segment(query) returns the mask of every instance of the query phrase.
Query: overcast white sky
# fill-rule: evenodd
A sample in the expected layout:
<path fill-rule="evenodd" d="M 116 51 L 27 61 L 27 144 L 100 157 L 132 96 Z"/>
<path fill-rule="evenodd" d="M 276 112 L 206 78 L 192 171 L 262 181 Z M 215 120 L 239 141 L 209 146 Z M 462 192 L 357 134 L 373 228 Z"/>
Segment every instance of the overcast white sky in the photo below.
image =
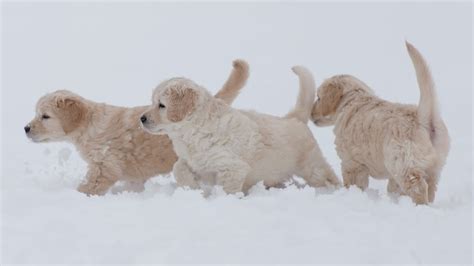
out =
<path fill-rule="evenodd" d="M 64 88 L 72 90 L 90 99 L 117 105 L 131 106 L 149 104 L 152 88 L 164 79 L 174 76 L 185 76 L 193 79 L 215 92 L 228 75 L 232 59 L 245 58 L 251 65 L 251 76 L 247 86 L 234 104 L 237 108 L 250 108 L 273 114 L 284 114 L 293 106 L 297 92 L 297 82 L 289 67 L 298 64 L 306 65 L 312 70 L 318 83 L 334 74 L 347 73 L 357 76 L 373 87 L 377 94 L 386 99 L 406 103 L 417 103 L 419 95 L 413 68 L 404 47 L 404 39 L 409 40 L 422 52 L 431 66 L 437 85 L 442 110 L 453 135 L 460 138 L 471 138 L 471 127 L 466 126 L 467 121 L 471 121 L 472 85 L 472 9 L 470 3 L 395 3 L 387 4 L 365 3 L 248 3 L 236 4 L 110 3 L 38 3 L 5 3 L 2 12 L 2 107 L 3 115 L 2 132 L 7 150 L 13 152 L 18 145 L 28 145 L 21 131 L 34 114 L 34 106 L 38 98 L 45 93 Z M 331 130 L 319 129 L 320 135 L 330 141 Z"/>

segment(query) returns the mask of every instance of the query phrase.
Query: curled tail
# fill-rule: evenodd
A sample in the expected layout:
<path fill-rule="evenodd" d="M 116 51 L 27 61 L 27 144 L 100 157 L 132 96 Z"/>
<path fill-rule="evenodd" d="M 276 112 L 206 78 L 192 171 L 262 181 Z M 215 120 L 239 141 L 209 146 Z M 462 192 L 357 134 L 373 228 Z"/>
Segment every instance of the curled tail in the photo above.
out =
<path fill-rule="evenodd" d="M 245 85 L 249 76 L 249 66 L 246 61 L 239 59 L 233 60 L 233 69 L 230 75 L 227 80 L 222 87 L 215 96 L 215 98 L 219 98 L 229 104 L 233 102 L 240 92 L 240 91 Z"/>
<path fill-rule="evenodd" d="M 421 125 L 429 131 L 432 143 L 435 149 L 442 159 L 444 161 L 449 151 L 449 136 L 448 131 L 440 115 L 438 107 L 434 81 L 433 80 L 428 66 L 422 55 L 420 53 L 412 44 L 406 42 L 406 46 L 415 69 L 419 88 L 420 90 L 420 98 L 418 108 L 418 120 Z"/>
<path fill-rule="evenodd" d="M 290 118 L 296 118 L 306 124 L 310 117 L 313 104 L 315 97 L 315 83 L 312 75 L 310 71 L 304 67 L 300 66 L 296 66 L 291 69 L 299 77 L 300 89 L 297 101 L 295 106 L 293 110 L 288 113 L 285 117 Z"/>

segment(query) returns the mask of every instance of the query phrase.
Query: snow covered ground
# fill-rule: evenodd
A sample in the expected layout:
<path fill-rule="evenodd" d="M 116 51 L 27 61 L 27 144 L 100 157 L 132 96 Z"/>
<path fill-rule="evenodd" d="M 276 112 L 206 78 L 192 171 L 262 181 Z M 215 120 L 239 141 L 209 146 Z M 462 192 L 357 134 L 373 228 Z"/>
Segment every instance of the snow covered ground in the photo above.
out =
<path fill-rule="evenodd" d="M 154 3 L 50 4 L 6 3 L 2 11 L 2 165 L 1 264 L 28 263 L 346 263 L 423 263 L 470 264 L 472 260 L 472 8 L 470 3 L 458 4 L 349 4 L 345 3 L 265 4 L 160 4 Z M 102 197 L 87 197 L 74 190 L 86 172 L 86 166 L 72 146 L 65 144 L 33 144 L 23 134 L 23 126 L 33 117 L 35 102 L 43 94 L 61 88 L 67 88 L 95 101 L 126 106 L 149 104 L 152 88 L 163 79 L 178 75 L 189 77 L 215 91 L 227 77 L 233 58 L 245 58 L 251 65 L 251 79 L 233 106 L 279 115 L 285 114 L 295 103 L 298 81 L 289 68 L 297 63 L 312 69 L 318 83 L 333 74 L 350 73 L 367 82 L 384 99 L 406 103 L 417 103 L 419 95 L 413 68 L 404 47 L 405 38 L 415 44 L 430 63 L 437 85 L 442 112 L 452 137 L 452 149 L 442 176 L 435 202 L 428 206 L 416 206 L 406 197 L 396 199 L 385 193 L 386 182 L 370 180 L 370 190 L 363 192 L 355 188 L 332 191 L 295 188 L 265 190 L 257 185 L 247 197 L 227 196 L 217 188 L 209 198 L 203 198 L 199 192 L 177 189 L 172 176 L 154 178 L 147 183 L 143 193 L 123 192 L 119 183 L 114 192 Z M 334 150 L 332 129 L 310 126 L 326 156 L 340 177 L 339 160 Z"/>

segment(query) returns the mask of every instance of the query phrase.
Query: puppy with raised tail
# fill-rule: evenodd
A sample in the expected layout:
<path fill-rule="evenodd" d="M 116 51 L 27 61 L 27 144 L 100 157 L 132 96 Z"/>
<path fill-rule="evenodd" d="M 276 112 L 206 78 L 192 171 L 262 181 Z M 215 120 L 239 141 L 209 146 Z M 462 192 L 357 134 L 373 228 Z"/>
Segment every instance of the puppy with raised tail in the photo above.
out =
<path fill-rule="evenodd" d="M 342 161 L 342 173 L 345 186 L 356 185 L 362 189 L 367 189 L 369 175 L 375 178 L 389 178 L 388 191 L 410 196 L 416 204 L 425 204 L 434 200 L 440 173 L 445 163 L 449 148 L 449 137 L 447 129 L 439 113 L 434 83 L 427 64 L 421 54 L 413 45 L 406 43 L 407 49 L 415 69 L 420 91 L 419 106 L 393 103 L 378 98 L 368 86 L 354 77 L 347 75 L 335 76 L 325 81 L 318 89 L 318 95 L 319 99 L 315 102 L 312 113 L 312 119 L 317 126 L 334 125 L 335 141 L 337 152 Z"/>
<path fill-rule="evenodd" d="M 141 129 L 139 118 L 148 106 L 129 108 L 114 106 L 87 100 L 69 91 L 61 90 L 43 96 L 38 102 L 36 108 L 36 117 L 24 128 L 28 137 L 35 142 L 64 141 L 73 143 L 82 157 L 88 164 L 88 170 L 85 182 L 78 187 L 78 191 L 91 195 L 101 195 L 107 192 L 110 187 L 119 180 L 128 181 L 139 189 L 143 189 L 144 182 L 154 176 L 169 173 L 177 159 L 170 140 L 166 135 L 159 136 L 146 133 Z M 216 96 L 226 103 L 232 103 L 247 80 L 249 72 L 247 62 L 240 60 L 235 60 L 233 66 L 233 71 L 222 88 Z"/>
<path fill-rule="evenodd" d="M 201 181 L 212 182 L 223 187 L 225 193 L 247 192 L 250 187 L 261 181 L 268 187 L 279 186 L 294 175 L 302 177 L 310 186 L 319 187 L 331 185 L 336 187 L 340 184 L 338 179 L 322 155 L 317 143 L 307 125 L 315 95 L 315 86 L 311 73 L 303 67 L 294 67 L 293 71 L 300 77 L 300 91 L 295 108 L 284 117 L 279 117 L 248 111 L 234 109 L 221 100 L 215 98 L 204 88 L 186 78 L 174 78 L 161 83 L 155 90 L 152 97 L 153 104 L 143 115 L 141 119 L 144 129 L 153 134 L 168 134 L 179 158 L 172 170 L 179 185 L 199 189 Z"/>

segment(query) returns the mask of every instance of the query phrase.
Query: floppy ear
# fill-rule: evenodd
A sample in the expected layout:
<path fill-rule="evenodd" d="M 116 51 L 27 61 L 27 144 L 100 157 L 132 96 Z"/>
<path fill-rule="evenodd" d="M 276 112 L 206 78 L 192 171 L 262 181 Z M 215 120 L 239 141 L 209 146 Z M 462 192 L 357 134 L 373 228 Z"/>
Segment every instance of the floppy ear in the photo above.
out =
<path fill-rule="evenodd" d="M 335 112 L 340 102 L 343 95 L 343 89 L 338 86 L 334 86 L 333 84 L 329 84 L 325 87 L 323 96 L 321 94 L 321 99 L 314 105 L 313 113 L 317 112 L 322 116 L 326 116 L 331 114 Z"/>
<path fill-rule="evenodd" d="M 197 92 L 190 88 L 183 89 L 171 89 L 170 93 L 168 106 L 167 111 L 167 116 L 170 121 L 174 122 L 178 122 L 182 120 L 189 114 L 193 111 L 197 103 L 198 96 Z"/>
<path fill-rule="evenodd" d="M 66 96 L 56 98 L 56 106 L 58 110 L 58 116 L 60 117 L 62 126 L 65 133 L 69 133 L 78 127 L 83 120 L 85 116 L 86 108 L 83 102 L 79 99 L 72 97 Z"/>

